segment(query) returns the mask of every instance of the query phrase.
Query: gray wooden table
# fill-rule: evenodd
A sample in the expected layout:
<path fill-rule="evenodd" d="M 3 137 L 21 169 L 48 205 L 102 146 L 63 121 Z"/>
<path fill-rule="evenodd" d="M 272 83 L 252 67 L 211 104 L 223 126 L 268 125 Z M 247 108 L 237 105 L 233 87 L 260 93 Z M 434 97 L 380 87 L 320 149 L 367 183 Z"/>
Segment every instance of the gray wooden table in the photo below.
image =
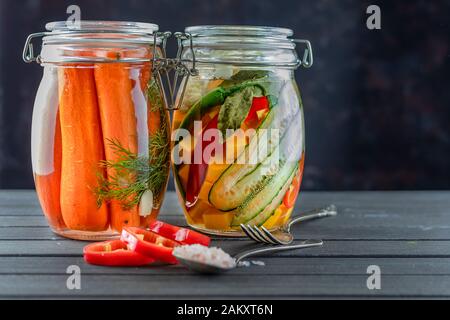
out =
<path fill-rule="evenodd" d="M 257 259 L 265 262 L 265 266 L 242 268 L 220 276 L 204 276 L 193 274 L 180 267 L 154 266 L 142 268 L 111 268 L 86 265 L 82 257 L 82 248 L 86 243 L 64 239 L 53 234 L 48 228 L 40 210 L 34 191 L 0 191 L 0 298 L 28 297 L 43 298 L 51 297 L 112 298 L 212 298 L 221 299 L 244 298 L 361 297 L 450 297 L 450 192 L 302 192 L 297 211 L 310 209 L 333 203 L 339 207 L 339 217 L 309 222 L 293 227 L 297 239 L 322 238 L 325 242 L 323 247 L 282 253 Z M 185 224 L 174 193 L 168 193 L 160 218 L 168 222 L 181 225 Z M 213 245 L 220 246 L 231 253 L 256 245 L 249 241 L 234 239 L 214 239 Z M 78 265 L 81 270 L 81 290 L 68 290 L 66 268 L 71 265 Z M 367 268 L 371 265 L 379 266 L 381 273 L 381 290 L 368 290 L 367 285 Z"/>

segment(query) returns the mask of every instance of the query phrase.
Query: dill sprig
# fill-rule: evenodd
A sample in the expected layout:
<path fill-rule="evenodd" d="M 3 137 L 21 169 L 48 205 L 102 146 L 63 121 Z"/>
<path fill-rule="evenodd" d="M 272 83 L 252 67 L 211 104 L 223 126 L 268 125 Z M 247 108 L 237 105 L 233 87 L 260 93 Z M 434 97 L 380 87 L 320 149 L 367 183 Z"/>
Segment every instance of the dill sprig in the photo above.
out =
<path fill-rule="evenodd" d="M 120 201 L 124 209 L 130 209 L 138 204 L 143 193 L 148 190 L 152 191 L 154 199 L 153 206 L 157 209 L 161 203 L 163 191 L 167 182 L 169 169 L 169 152 L 170 144 L 167 131 L 167 121 L 160 89 L 158 83 L 152 79 L 149 84 L 147 93 L 151 103 L 151 111 L 160 111 L 161 127 L 153 134 L 149 135 L 149 157 L 139 156 L 123 147 L 118 140 L 112 139 L 108 140 L 108 144 L 116 156 L 116 160 L 112 161 L 101 161 L 100 166 L 108 172 L 107 176 L 98 173 L 98 185 L 95 191 L 97 198 L 98 205 L 100 205 L 105 201 L 116 200 Z"/>
<path fill-rule="evenodd" d="M 158 82 L 154 77 L 152 77 L 147 87 L 147 95 L 150 102 L 151 100 L 151 111 L 155 112 L 156 111 L 160 111 L 162 114 L 164 111 L 164 105 L 162 91 L 161 87 Z"/>

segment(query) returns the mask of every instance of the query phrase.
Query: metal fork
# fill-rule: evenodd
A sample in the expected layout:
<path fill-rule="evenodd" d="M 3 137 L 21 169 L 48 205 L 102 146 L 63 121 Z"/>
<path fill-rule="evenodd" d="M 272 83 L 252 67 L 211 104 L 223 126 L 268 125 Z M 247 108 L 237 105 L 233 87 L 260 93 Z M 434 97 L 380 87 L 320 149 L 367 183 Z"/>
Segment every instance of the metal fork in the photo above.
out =
<path fill-rule="evenodd" d="M 337 209 L 335 205 L 330 205 L 320 209 L 316 209 L 306 212 L 298 217 L 294 218 L 290 222 L 276 230 L 271 232 L 264 227 L 265 226 L 260 227 L 252 225 L 246 224 L 248 225 L 242 224 L 240 226 L 243 232 L 250 238 L 257 242 L 262 243 L 277 245 L 286 245 L 291 243 L 294 239 L 293 235 L 289 232 L 292 225 L 298 222 L 310 220 L 324 217 L 333 216 L 337 215 Z"/>

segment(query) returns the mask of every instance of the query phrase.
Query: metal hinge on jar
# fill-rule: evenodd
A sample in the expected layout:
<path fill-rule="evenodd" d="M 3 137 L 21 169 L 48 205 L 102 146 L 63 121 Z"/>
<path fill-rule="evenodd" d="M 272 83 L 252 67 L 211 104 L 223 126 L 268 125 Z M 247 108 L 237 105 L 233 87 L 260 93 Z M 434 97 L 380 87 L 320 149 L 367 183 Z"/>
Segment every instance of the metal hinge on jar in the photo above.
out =
<path fill-rule="evenodd" d="M 169 111 L 177 110 L 183 99 L 186 89 L 188 81 L 190 76 L 198 75 L 198 71 L 196 68 L 196 62 L 192 39 L 192 35 L 188 33 L 178 32 L 174 33 L 174 35 L 177 40 L 178 50 L 175 58 L 166 58 L 159 61 L 157 59 L 153 61 L 153 73 L 157 75 L 161 84 L 166 84 L 168 99 L 166 97 L 166 101 Z M 184 49 L 183 40 L 190 40 L 190 50 L 192 55 L 191 66 L 187 66 L 186 61 L 183 61 L 181 56 Z M 166 40 L 171 34 L 164 38 L 161 47 L 164 57 L 166 57 Z M 174 71 L 173 80 L 170 76 L 171 71 Z"/>
<path fill-rule="evenodd" d="M 169 76 L 171 69 L 176 70 L 176 75 L 184 75 L 185 70 L 184 66 L 179 63 L 177 59 L 173 59 L 167 58 L 166 49 L 167 39 L 173 34 L 169 31 L 163 32 L 153 32 L 153 43 L 149 44 L 153 46 L 153 55 L 151 59 L 147 58 L 132 58 L 122 57 L 118 59 L 110 60 L 105 60 L 105 58 L 95 58 L 91 57 L 88 59 L 82 57 L 78 58 L 70 57 L 62 57 L 57 61 L 47 61 L 39 55 L 35 55 L 33 40 L 42 37 L 45 46 L 46 38 L 51 40 L 51 37 L 60 37 L 59 43 L 65 42 L 69 44 L 76 41 L 68 37 L 75 34 L 91 33 L 93 31 L 87 30 L 78 30 L 58 32 L 42 32 L 30 34 L 26 40 L 22 56 L 24 62 L 29 63 L 35 62 L 39 64 L 50 63 L 141 63 L 152 62 L 152 70 L 153 74 L 158 80 L 160 87 L 163 83 L 161 79 L 165 78 L 168 85 L 169 99 L 167 99 L 164 88 L 160 88 L 164 95 L 164 99 L 166 103 L 167 109 L 172 110 L 174 102 L 174 95 L 173 86 Z M 125 44 L 134 43 L 132 39 L 126 38 L 122 39 L 118 38 L 108 39 L 105 38 L 100 41 L 104 42 L 121 43 Z M 140 35 L 147 36 L 147 34 L 127 31 L 123 34 L 132 34 L 138 36 Z M 89 43 L 91 39 L 83 38 L 83 42 Z M 118 30 L 114 30 L 114 33 L 123 33 Z M 141 43 L 149 43 L 147 42 L 138 42 Z M 158 48 L 162 51 L 159 53 Z"/>
<path fill-rule="evenodd" d="M 293 41 L 291 42 L 305 44 L 306 46 L 305 50 L 304 51 L 302 60 L 299 61 L 299 66 L 302 66 L 306 68 L 310 68 L 313 64 L 313 55 L 312 48 L 311 44 L 309 40 L 299 39 L 290 39 Z"/>
<path fill-rule="evenodd" d="M 44 45 L 52 42 L 51 38 L 58 37 L 57 40 L 58 44 L 70 44 L 75 42 L 75 40 L 67 36 L 93 33 L 91 30 L 83 30 L 75 29 L 70 31 L 52 32 L 42 32 L 30 34 L 26 40 L 22 56 L 24 62 L 28 63 L 35 62 L 39 64 L 48 63 L 81 63 L 92 62 L 99 63 L 103 62 L 112 63 L 140 63 L 154 61 L 155 57 L 151 60 L 144 58 L 128 58 L 124 57 L 117 59 L 105 61 L 103 57 L 85 59 L 87 58 L 73 58 L 61 57 L 61 59 L 57 61 L 48 61 L 44 59 L 39 55 L 35 56 L 34 51 L 33 40 L 42 36 Z M 160 43 L 165 46 L 166 40 L 172 34 L 169 32 L 155 32 L 153 41 L 154 55 L 156 52 L 156 48 Z M 147 43 L 147 41 L 138 41 L 131 38 L 118 38 L 108 39 L 101 39 L 101 42 L 121 43 L 122 44 Z M 136 32 L 114 30 L 114 33 L 139 36 L 147 36 L 147 34 Z M 78 41 L 83 43 L 98 42 L 100 39 L 94 39 L 84 38 Z M 166 58 L 164 53 L 163 56 L 158 58 L 158 60 L 163 60 Z"/>
<path fill-rule="evenodd" d="M 27 37 L 23 51 L 22 57 L 24 62 L 29 63 L 31 63 L 35 61 L 39 64 L 41 63 L 40 55 L 36 56 L 34 56 L 34 49 L 33 44 L 32 42 L 34 38 L 42 37 L 46 35 L 48 33 L 44 32 L 38 32 L 40 33 L 35 33 L 31 34 Z"/>

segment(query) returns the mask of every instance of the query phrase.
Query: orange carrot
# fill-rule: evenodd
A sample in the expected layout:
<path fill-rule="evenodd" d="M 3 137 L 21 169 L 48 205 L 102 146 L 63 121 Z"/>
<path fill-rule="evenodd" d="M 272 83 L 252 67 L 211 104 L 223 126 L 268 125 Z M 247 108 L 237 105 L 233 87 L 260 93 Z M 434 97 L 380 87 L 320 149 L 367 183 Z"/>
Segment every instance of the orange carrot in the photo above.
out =
<path fill-rule="evenodd" d="M 62 148 L 61 145 L 61 130 L 59 116 L 59 112 L 56 117 L 54 142 L 53 157 L 53 161 L 54 171 L 47 175 L 43 175 L 35 174 L 35 184 L 37 193 L 42 207 L 51 227 L 57 230 L 63 229 L 65 226 L 61 211 L 60 200 L 61 165 Z"/>
<path fill-rule="evenodd" d="M 97 199 L 94 190 L 97 185 L 97 173 L 103 174 L 98 164 L 104 158 L 104 154 L 94 78 L 93 69 L 88 67 L 65 66 L 58 69 L 60 105 L 59 114 L 60 112 L 62 147 L 61 192 L 61 209 L 65 224 L 69 229 L 88 231 L 102 231 L 108 229 L 108 211 L 105 203 L 98 208 Z"/>
<path fill-rule="evenodd" d="M 114 141 L 133 154 L 137 154 L 138 150 L 137 141 L 137 121 L 133 102 L 131 94 L 132 88 L 132 84 L 129 72 L 129 65 L 124 63 L 106 63 L 96 65 L 95 70 L 95 77 L 103 136 L 106 160 L 110 162 L 114 162 L 118 161 L 120 156 L 111 144 Z M 123 203 L 118 200 L 111 199 L 110 203 L 111 223 L 112 228 L 120 232 L 123 226 L 139 226 L 139 214 L 137 206 L 127 210 L 123 207 Z M 108 179 L 111 179 L 118 174 L 113 168 L 107 168 Z"/>

